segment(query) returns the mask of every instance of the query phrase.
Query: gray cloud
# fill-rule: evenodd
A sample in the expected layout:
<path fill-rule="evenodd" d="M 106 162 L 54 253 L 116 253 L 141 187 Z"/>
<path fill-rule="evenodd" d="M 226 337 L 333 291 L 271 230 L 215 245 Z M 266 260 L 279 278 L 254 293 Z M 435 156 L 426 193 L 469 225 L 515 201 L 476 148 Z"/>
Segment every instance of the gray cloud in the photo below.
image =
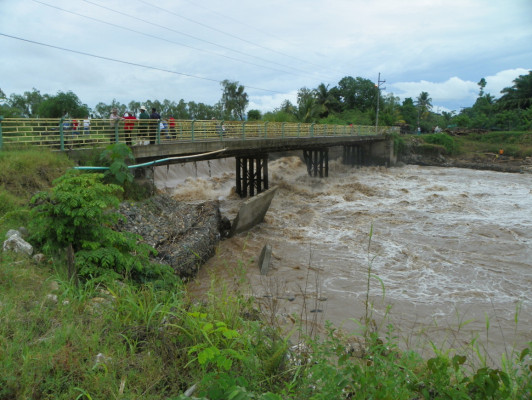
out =
<path fill-rule="evenodd" d="M 193 101 L 213 104 L 221 98 L 220 80 L 236 80 L 245 85 L 253 108 L 269 111 L 288 99 L 294 101 L 298 89 L 302 87 L 316 88 L 321 82 L 335 86 L 344 75 L 376 80 L 379 71 L 387 82 L 387 91 L 404 98 L 415 97 L 422 91 L 428 92 L 435 106 L 451 109 L 472 105 L 478 92 L 477 82 L 483 77 L 489 82 L 486 90 L 497 97 L 501 88 L 512 85 L 512 80 L 532 67 L 532 3 L 526 0 L 493 1 L 471 0 L 451 0 L 444 2 L 381 0 L 377 1 L 355 0 L 304 0 L 256 2 L 237 0 L 192 2 L 187 0 L 127 0 L 104 1 L 62 0 L 0 0 L 0 33 L 82 52 L 176 72 L 172 73 L 94 58 L 1 36 L 0 87 L 6 94 L 21 93 L 34 87 L 44 93 L 71 90 L 92 108 L 98 101 L 109 102 L 114 98 L 125 103 L 132 100 L 163 99 Z"/>

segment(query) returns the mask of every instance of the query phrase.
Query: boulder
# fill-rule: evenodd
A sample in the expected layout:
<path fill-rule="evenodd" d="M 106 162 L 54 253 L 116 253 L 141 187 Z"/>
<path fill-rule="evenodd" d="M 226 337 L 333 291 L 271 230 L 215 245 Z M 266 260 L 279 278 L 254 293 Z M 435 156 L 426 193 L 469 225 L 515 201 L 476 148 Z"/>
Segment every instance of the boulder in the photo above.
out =
<path fill-rule="evenodd" d="M 22 254 L 26 254 L 27 256 L 31 256 L 33 252 L 33 247 L 23 239 L 18 231 L 14 231 L 14 233 L 10 230 L 6 236 L 8 236 L 7 240 L 4 241 L 3 246 L 3 251 L 12 251 L 16 253 Z"/>

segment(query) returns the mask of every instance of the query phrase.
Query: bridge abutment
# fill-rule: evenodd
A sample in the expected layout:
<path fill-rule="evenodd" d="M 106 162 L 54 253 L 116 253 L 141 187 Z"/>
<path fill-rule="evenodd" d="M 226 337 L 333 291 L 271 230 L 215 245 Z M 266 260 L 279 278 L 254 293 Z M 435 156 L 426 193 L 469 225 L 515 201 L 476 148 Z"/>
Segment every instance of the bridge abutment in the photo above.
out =
<path fill-rule="evenodd" d="M 388 166 L 395 165 L 397 161 L 397 155 L 395 154 L 392 140 L 348 145 L 343 145 L 343 164 L 352 166 L 377 165 L 383 165 Z"/>

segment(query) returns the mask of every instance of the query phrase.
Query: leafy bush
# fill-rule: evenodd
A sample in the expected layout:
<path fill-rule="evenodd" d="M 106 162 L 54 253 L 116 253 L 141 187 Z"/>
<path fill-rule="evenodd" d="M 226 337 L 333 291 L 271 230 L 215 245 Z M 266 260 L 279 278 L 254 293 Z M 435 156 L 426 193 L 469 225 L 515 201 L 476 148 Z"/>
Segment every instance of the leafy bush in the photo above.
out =
<path fill-rule="evenodd" d="M 456 153 L 458 149 L 456 144 L 453 138 L 447 134 L 443 133 L 439 133 L 437 134 L 429 134 L 423 136 L 423 140 L 427 143 L 443 146 L 446 150 L 447 154 L 451 155 Z"/>
<path fill-rule="evenodd" d="M 103 174 L 81 174 L 72 172 L 56 180 L 51 193 L 42 192 L 33 197 L 32 202 L 35 206 L 31 211 L 32 219 L 31 228 L 33 240 L 44 247 L 45 251 L 52 253 L 62 253 L 66 252 L 70 278 L 82 277 L 87 278 L 132 278 L 140 282 L 163 277 L 173 278 L 173 270 L 169 267 L 152 265 L 148 257 L 156 251 L 152 248 L 140 242 L 141 237 L 130 233 L 116 231 L 112 228 L 122 216 L 110 210 L 119 206 L 119 201 L 115 194 L 122 191 L 122 187 L 112 184 L 102 184 Z"/>
<path fill-rule="evenodd" d="M 128 167 L 127 161 L 134 161 L 134 158 L 131 149 L 126 145 L 122 143 L 118 143 L 107 146 L 108 147 L 100 154 L 100 162 L 102 162 L 104 166 L 108 166 L 110 168 L 104 173 L 105 182 L 118 184 L 122 186 L 133 181 L 133 176 Z"/>

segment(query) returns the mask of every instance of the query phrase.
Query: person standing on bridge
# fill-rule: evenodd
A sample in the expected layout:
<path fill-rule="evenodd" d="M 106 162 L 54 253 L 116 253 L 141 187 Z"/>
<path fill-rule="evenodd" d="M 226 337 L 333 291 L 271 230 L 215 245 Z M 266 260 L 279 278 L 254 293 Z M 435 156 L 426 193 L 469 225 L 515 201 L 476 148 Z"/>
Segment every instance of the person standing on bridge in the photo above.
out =
<path fill-rule="evenodd" d="M 157 132 L 161 117 L 159 113 L 157 112 L 156 108 L 152 107 L 151 110 L 150 119 L 155 121 L 151 121 L 150 132 L 150 144 L 155 144 L 155 141 Z"/>
<path fill-rule="evenodd" d="M 124 120 L 129 120 L 124 123 L 124 131 L 126 143 L 129 146 L 133 145 L 132 144 L 132 134 L 133 128 L 135 124 L 132 120 L 136 120 L 136 118 L 134 114 L 133 113 L 125 112 L 124 116 Z"/>
<path fill-rule="evenodd" d="M 145 106 L 140 106 L 140 111 L 139 120 L 146 120 L 144 121 L 140 121 L 139 126 L 139 132 L 141 137 L 146 137 L 148 133 L 148 125 L 150 117 L 150 116 L 147 112 Z"/>
<path fill-rule="evenodd" d="M 119 121 L 123 120 L 125 118 L 123 118 L 118 115 L 118 111 L 117 108 L 113 108 L 111 112 L 111 114 L 109 118 L 110 119 L 111 133 L 111 142 L 113 141 L 112 138 L 118 128 Z"/>
<path fill-rule="evenodd" d="M 175 119 L 172 114 L 168 118 L 168 125 L 169 133 L 172 138 L 176 138 L 177 137 L 176 130 L 176 124 Z"/>

